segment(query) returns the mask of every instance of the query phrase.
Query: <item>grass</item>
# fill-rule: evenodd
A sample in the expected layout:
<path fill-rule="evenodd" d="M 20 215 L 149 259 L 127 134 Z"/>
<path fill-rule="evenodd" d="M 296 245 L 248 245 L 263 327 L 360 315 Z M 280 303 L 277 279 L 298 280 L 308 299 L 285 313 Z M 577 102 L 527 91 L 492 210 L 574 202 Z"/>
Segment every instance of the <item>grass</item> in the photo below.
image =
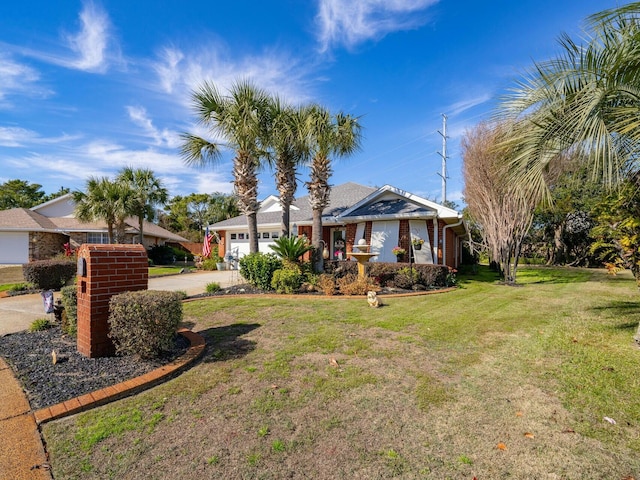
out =
<path fill-rule="evenodd" d="M 0 292 L 10 290 L 15 287 L 22 285 L 24 283 L 24 279 L 21 265 L 17 266 L 0 267 Z M 178 265 L 174 266 L 159 266 L 149 267 L 149 277 L 160 276 L 164 275 L 177 274 L 183 269 L 189 272 L 189 268 L 182 267 Z"/>
<path fill-rule="evenodd" d="M 640 318 L 637 287 L 629 274 L 610 277 L 598 270 L 527 267 L 520 270 L 520 287 L 499 286 L 494 275 L 484 268 L 475 276 L 460 276 L 460 289 L 446 294 L 386 299 L 381 309 L 370 309 L 365 298 L 234 299 L 225 297 L 185 303 L 185 319 L 208 340 L 207 354 L 198 365 L 167 383 L 134 397 L 42 427 L 56 479 L 87 478 L 275 478 L 512 478 L 613 479 L 640 476 L 640 351 L 632 340 Z"/>

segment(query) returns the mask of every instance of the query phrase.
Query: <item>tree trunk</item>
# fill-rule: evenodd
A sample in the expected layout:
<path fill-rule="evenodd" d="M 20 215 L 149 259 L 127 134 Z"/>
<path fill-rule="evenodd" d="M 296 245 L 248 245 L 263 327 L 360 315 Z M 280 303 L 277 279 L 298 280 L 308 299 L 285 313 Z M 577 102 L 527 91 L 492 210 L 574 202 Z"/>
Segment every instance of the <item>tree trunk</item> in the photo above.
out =
<path fill-rule="evenodd" d="M 256 212 L 255 212 L 246 215 L 248 228 L 249 232 L 249 239 L 250 253 L 255 253 L 259 251 L 258 240 L 257 214 Z"/>
<path fill-rule="evenodd" d="M 282 209 L 281 224 L 281 236 L 289 236 L 290 232 L 290 204 L 285 200 L 281 202 Z"/>
<path fill-rule="evenodd" d="M 143 236 L 143 227 L 144 219 L 143 215 L 138 217 L 139 221 L 139 244 L 143 245 L 144 247 Z"/>
<path fill-rule="evenodd" d="M 312 234 L 312 245 L 314 246 L 313 255 L 313 262 L 314 270 L 319 273 L 324 270 L 324 263 L 322 254 L 323 250 L 321 242 L 322 238 L 322 210 L 313 209 Z"/>

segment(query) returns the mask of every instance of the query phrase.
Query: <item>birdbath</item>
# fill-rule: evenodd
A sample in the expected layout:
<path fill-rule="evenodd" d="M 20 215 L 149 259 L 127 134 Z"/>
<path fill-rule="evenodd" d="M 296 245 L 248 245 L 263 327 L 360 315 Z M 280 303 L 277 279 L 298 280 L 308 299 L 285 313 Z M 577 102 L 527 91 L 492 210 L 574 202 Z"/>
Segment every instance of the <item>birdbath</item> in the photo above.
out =
<path fill-rule="evenodd" d="M 369 252 L 370 245 L 358 244 L 353 246 L 359 250 L 359 252 L 352 252 L 348 254 L 352 257 L 355 258 L 358 263 L 358 278 L 365 278 L 365 265 L 369 260 L 371 258 L 379 254 Z"/>

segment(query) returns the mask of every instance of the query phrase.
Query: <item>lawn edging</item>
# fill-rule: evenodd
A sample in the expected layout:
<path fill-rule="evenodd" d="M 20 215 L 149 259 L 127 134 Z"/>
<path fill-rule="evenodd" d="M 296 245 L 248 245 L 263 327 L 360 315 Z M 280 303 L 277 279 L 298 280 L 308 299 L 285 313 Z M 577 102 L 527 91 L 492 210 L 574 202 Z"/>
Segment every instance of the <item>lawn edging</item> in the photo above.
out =
<path fill-rule="evenodd" d="M 52 406 L 43 408 L 33 412 L 35 420 L 38 425 L 54 420 L 79 413 L 141 392 L 166 381 L 180 373 L 202 356 L 206 346 L 205 339 L 199 334 L 187 329 L 180 329 L 177 333 L 189 340 L 190 346 L 183 355 L 171 362 L 143 375 L 125 381 L 60 403 Z"/>

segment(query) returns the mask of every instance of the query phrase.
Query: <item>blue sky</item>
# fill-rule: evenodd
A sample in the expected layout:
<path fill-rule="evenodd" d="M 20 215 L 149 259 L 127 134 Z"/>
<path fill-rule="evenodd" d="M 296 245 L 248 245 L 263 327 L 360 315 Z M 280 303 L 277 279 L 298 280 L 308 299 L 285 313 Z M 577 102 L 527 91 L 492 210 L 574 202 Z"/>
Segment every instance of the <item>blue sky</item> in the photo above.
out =
<path fill-rule="evenodd" d="M 199 131 L 190 106 L 190 93 L 207 79 L 225 91 L 234 80 L 247 79 L 295 104 L 315 101 L 333 110 L 361 116 L 363 139 L 361 151 L 335 163 L 333 185 L 351 181 L 372 186 L 390 184 L 434 200 L 441 201 L 441 113 L 448 115 L 448 172 L 447 199 L 461 204 L 463 187 L 459 141 L 465 130 L 490 117 L 498 97 L 536 60 L 544 60 L 558 52 L 557 38 L 563 31 L 578 37 L 587 15 L 615 6 L 619 2 L 596 0 L 439 0 L 319 0 L 227 1 L 119 0 L 86 2 L 70 0 L 60 2 L 27 0 L 1 3 L 0 12 L 0 183 L 16 178 L 41 184 L 47 194 L 64 187 L 83 189 L 88 176 L 112 176 L 124 166 L 152 169 L 174 196 L 197 192 L 232 192 L 230 151 L 215 168 L 198 169 L 185 166 L 178 154 L 179 133 Z M 275 193 L 272 174 L 261 173 L 260 199 Z M 305 195 L 306 170 L 301 170 L 298 196 Z"/>

